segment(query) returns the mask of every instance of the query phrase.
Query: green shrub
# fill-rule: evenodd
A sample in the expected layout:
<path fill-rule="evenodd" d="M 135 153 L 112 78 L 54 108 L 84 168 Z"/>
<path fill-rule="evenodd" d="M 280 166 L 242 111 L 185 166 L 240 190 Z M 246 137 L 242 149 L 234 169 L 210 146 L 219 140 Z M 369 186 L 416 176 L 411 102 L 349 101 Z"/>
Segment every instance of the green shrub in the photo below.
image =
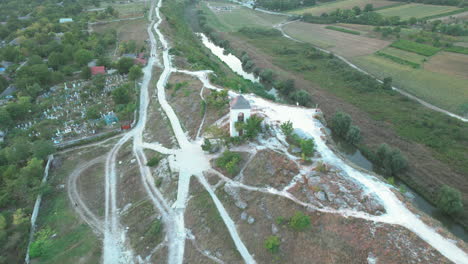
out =
<path fill-rule="evenodd" d="M 301 139 L 300 142 L 300 147 L 304 156 L 309 157 L 313 155 L 315 151 L 315 144 L 313 139 L 311 138 L 307 139 Z"/>
<path fill-rule="evenodd" d="M 226 106 L 227 106 L 229 102 L 228 92 L 227 90 L 215 91 L 217 90 L 212 90 L 208 96 L 207 95 L 206 102 L 208 107 L 212 107 L 216 109 L 221 109 Z"/>
<path fill-rule="evenodd" d="M 158 165 L 161 159 L 161 156 L 160 155 L 156 155 L 154 156 L 148 161 L 146 165 L 150 167 L 154 167 Z"/>
<path fill-rule="evenodd" d="M 345 138 L 347 134 L 352 122 L 351 117 L 347 114 L 343 112 L 339 111 L 341 112 L 336 112 L 331 121 L 331 128 L 334 133 L 339 136 L 343 138 Z"/>
<path fill-rule="evenodd" d="M 467 47 L 457 46 L 451 46 L 453 47 L 448 47 L 443 50 L 456 53 L 464 54 L 468 55 L 468 49 Z"/>
<path fill-rule="evenodd" d="M 5 230 L 7 226 L 7 222 L 5 217 L 1 214 L 0 215 L 0 231 Z"/>
<path fill-rule="evenodd" d="M 443 185 L 438 191 L 436 203 L 438 208 L 442 210 L 444 213 L 452 215 L 461 212 L 463 209 L 462 199 L 460 191 L 456 189 L 446 185 Z"/>
<path fill-rule="evenodd" d="M 238 164 L 239 163 L 241 159 L 241 155 L 238 153 L 233 152 L 229 151 L 225 151 L 216 161 L 216 166 L 227 170 L 228 173 L 232 175 L 236 174 L 239 169 Z"/>
<path fill-rule="evenodd" d="M 264 244 L 265 248 L 272 253 L 277 253 L 279 250 L 280 244 L 280 240 L 278 236 L 270 236 L 266 238 Z"/>
<path fill-rule="evenodd" d="M 286 137 L 288 137 L 292 134 L 293 130 L 294 130 L 293 125 L 291 121 L 289 121 L 282 123 L 280 126 L 281 131 L 282 131 Z"/>
<path fill-rule="evenodd" d="M 307 229 L 310 225 L 310 217 L 298 211 L 294 215 L 291 219 L 289 223 L 289 226 L 296 231 L 303 231 Z"/>
<path fill-rule="evenodd" d="M 407 168 L 408 163 L 406 157 L 401 153 L 399 149 L 394 149 L 388 146 L 388 145 L 384 143 L 379 146 L 376 155 L 376 161 L 386 175 L 395 175 L 403 171 Z"/>
<path fill-rule="evenodd" d="M 440 49 L 435 47 L 407 40 L 406 40 L 401 39 L 389 45 L 392 47 L 411 52 L 426 56 L 431 56 L 437 53 Z"/>
<path fill-rule="evenodd" d="M 149 234 L 152 236 L 156 236 L 159 235 L 162 230 L 163 226 L 161 220 L 157 219 L 153 221 L 149 230 Z"/>
<path fill-rule="evenodd" d="M 351 126 L 348 131 L 346 135 L 346 141 L 349 143 L 354 145 L 359 143 L 361 139 L 361 135 L 359 127 L 352 125 Z"/>
<path fill-rule="evenodd" d="M 243 130 L 244 132 L 242 137 L 246 139 L 252 139 L 258 136 L 258 134 L 262 132 L 262 128 L 261 123 L 263 122 L 263 118 L 256 115 L 252 115 L 246 122 L 236 122 L 235 126 L 238 131 Z"/>
<path fill-rule="evenodd" d="M 43 229 L 36 233 L 36 237 L 34 241 L 34 242 L 31 243 L 29 254 L 31 258 L 35 258 L 43 256 L 46 254 L 47 250 L 49 250 L 52 244 L 52 242 L 50 239 L 54 232 L 49 228 L 48 227 Z"/>
<path fill-rule="evenodd" d="M 213 146 L 212 145 L 212 144 L 209 139 L 206 138 L 205 137 L 204 142 L 201 147 L 202 147 L 202 150 L 208 152 L 210 152 L 211 151 Z"/>
<path fill-rule="evenodd" d="M 306 106 L 310 104 L 311 98 L 310 94 L 306 91 L 304 90 L 300 90 L 291 94 L 290 99 L 298 103 L 302 106 Z"/>

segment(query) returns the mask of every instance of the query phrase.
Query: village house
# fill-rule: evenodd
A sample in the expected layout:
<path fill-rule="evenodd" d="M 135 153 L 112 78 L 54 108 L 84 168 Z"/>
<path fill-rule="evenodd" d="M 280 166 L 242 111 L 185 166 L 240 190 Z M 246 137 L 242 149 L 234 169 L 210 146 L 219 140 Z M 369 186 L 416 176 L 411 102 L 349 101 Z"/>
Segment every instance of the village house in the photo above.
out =
<path fill-rule="evenodd" d="M 59 21 L 59 23 L 68 23 L 73 22 L 73 19 L 71 18 L 60 18 Z"/>
<path fill-rule="evenodd" d="M 92 76 L 94 76 L 98 74 L 106 74 L 105 66 L 93 66 L 95 67 L 90 67 L 91 72 Z"/>
<path fill-rule="evenodd" d="M 249 102 L 241 95 L 232 100 L 230 106 L 230 136 L 233 137 L 241 136 L 243 135 L 243 131 L 238 131 L 236 128 L 235 123 L 240 122 L 245 122 L 250 118 L 251 114 L 251 107 Z"/>

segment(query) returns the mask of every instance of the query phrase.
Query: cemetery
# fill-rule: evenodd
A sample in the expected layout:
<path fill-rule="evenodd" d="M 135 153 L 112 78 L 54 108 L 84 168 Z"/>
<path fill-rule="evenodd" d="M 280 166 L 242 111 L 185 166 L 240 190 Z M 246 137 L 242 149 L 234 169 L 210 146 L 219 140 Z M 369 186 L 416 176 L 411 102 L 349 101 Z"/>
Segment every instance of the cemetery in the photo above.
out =
<path fill-rule="evenodd" d="M 114 110 L 115 104 L 112 98 L 111 94 L 113 90 L 127 83 L 128 79 L 126 75 L 113 74 L 104 76 L 104 87 L 96 87 L 96 81 L 82 80 L 67 82 L 51 87 L 49 91 L 43 94 L 37 98 L 37 103 L 40 107 L 41 111 L 36 113 L 35 117 L 17 125 L 16 128 L 27 131 L 29 137 L 34 138 L 35 137 L 53 140 L 54 144 L 60 145 L 70 141 L 89 137 L 107 132 L 119 130 L 124 126 L 128 126 L 133 120 L 120 120 Z"/>

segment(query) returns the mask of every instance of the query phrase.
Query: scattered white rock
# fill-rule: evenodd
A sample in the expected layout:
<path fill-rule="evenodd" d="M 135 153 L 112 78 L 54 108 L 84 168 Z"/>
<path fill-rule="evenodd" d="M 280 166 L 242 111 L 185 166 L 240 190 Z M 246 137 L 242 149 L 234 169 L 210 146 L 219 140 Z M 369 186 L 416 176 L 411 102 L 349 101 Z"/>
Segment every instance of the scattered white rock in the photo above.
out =
<path fill-rule="evenodd" d="M 278 232 L 278 227 L 274 224 L 272 224 L 271 230 L 272 228 L 272 233 L 275 234 Z"/>
<path fill-rule="evenodd" d="M 245 211 L 241 213 L 241 220 L 245 220 L 243 221 L 247 220 L 248 216 L 248 215 Z"/>
<path fill-rule="evenodd" d="M 254 218 L 251 216 L 248 217 L 248 222 L 249 224 L 253 224 L 255 222 L 255 218 Z"/>
<path fill-rule="evenodd" d="M 327 198 L 326 197 L 325 193 L 322 191 L 317 192 L 315 193 L 315 197 L 321 201 L 326 201 Z"/>

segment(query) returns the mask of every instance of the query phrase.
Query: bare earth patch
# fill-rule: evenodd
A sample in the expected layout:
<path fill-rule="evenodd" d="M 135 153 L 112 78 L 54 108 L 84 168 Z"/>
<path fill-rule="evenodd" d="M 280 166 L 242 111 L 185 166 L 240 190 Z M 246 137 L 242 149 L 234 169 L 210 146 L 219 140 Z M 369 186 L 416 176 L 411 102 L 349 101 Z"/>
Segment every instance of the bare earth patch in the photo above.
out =
<path fill-rule="evenodd" d="M 200 92 L 203 86 L 203 85 L 199 80 L 192 76 L 179 73 L 175 73 L 170 76 L 169 82 L 172 87 L 166 90 L 166 93 L 168 101 L 174 109 L 184 128 L 188 133 L 189 137 L 193 139 L 195 138 L 203 117 L 201 105 L 202 100 L 200 96 Z"/>
<path fill-rule="evenodd" d="M 249 184 L 247 185 L 263 186 L 267 185 L 276 188 L 285 187 L 299 172 L 298 166 L 284 155 L 268 149 L 266 150 L 259 151 L 248 165 L 244 171 L 244 183 Z"/>
<path fill-rule="evenodd" d="M 302 41 L 310 43 L 332 51 L 337 54 L 349 57 L 373 54 L 375 52 L 389 45 L 391 42 L 374 38 L 365 37 L 365 36 L 351 34 L 328 29 L 324 28 L 328 25 L 323 25 L 300 22 L 296 22 L 285 25 L 283 28 L 285 32 L 292 37 Z"/>
<path fill-rule="evenodd" d="M 193 243 L 196 243 L 199 249 L 227 263 L 242 263 L 242 259 L 228 233 L 228 231 L 216 207 L 207 191 L 202 186 L 194 176 L 191 180 L 191 188 L 190 192 L 191 198 L 188 203 L 185 218 L 186 228 L 190 229 L 195 241 L 186 240 L 186 248 Z M 201 262 L 198 255 L 185 253 L 185 259 L 186 263 L 209 263 L 213 262 L 208 257 L 201 256 L 206 259 Z"/>
<path fill-rule="evenodd" d="M 463 78 L 468 79 L 468 55 L 456 53 L 448 52 L 440 52 L 434 56 L 430 58 L 429 62 L 425 63 L 424 66 L 425 69 L 433 72 L 437 72 Z"/>

